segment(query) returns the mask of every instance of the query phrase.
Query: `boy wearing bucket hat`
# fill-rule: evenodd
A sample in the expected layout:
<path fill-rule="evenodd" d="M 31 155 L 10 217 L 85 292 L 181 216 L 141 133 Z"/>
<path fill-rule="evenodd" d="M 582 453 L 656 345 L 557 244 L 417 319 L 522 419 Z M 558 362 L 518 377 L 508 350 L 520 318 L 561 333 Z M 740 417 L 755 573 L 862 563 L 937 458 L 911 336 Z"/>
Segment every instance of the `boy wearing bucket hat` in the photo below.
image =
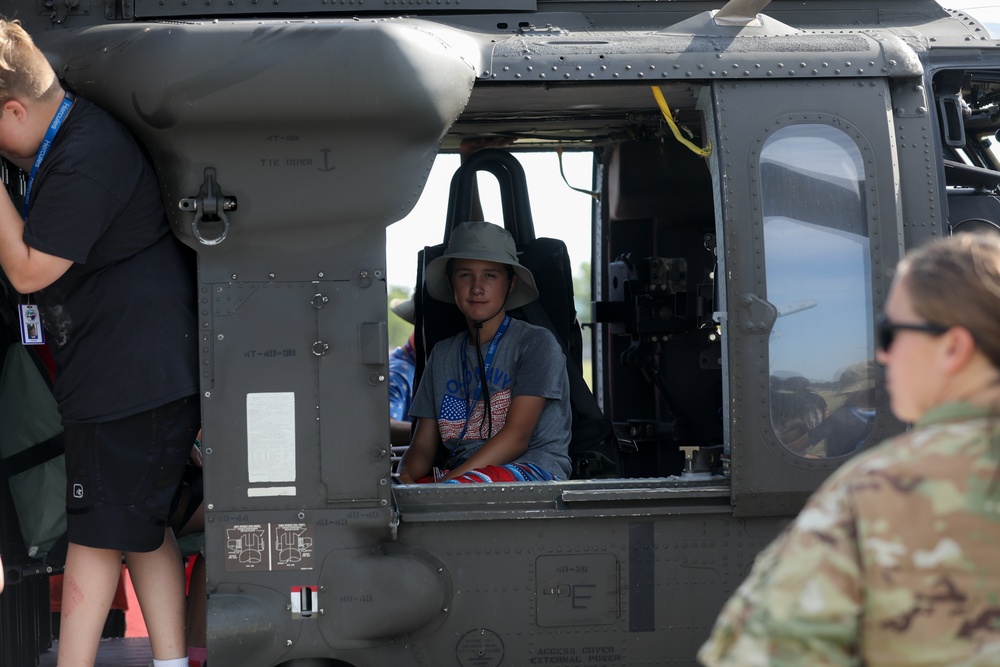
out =
<path fill-rule="evenodd" d="M 469 330 L 440 342 L 433 348 L 409 413 L 417 422 L 412 442 L 400 462 L 399 475 L 403 484 L 425 481 L 460 482 L 529 481 L 567 479 L 570 473 L 569 445 L 571 429 L 568 376 L 562 351 L 550 331 L 510 317 L 506 311 L 527 304 L 539 296 L 531 272 L 518 262 L 514 241 L 506 230 L 489 222 L 466 222 L 454 229 L 445 253 L 427 266 L 425 281 L 430 297 L 456 305 L 464 316 Z M 443 473 L 432 468 L 439 446 L 447 448 L 448 457 Z"/>

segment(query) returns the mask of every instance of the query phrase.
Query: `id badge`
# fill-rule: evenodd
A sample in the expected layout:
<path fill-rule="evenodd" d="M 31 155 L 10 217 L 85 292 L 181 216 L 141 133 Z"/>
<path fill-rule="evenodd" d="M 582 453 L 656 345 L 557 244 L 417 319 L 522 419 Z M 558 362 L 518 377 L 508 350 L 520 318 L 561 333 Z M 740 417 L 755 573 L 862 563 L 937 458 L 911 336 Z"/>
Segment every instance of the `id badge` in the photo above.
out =
<path fill-rule="evenodd" d="M 19 315 L 22 344 L 27 345 L 40 345 L 45 343 L 43 327 L 40 318 L 40 314 L 39 307 L 34 304 L 19 304 Z"/>

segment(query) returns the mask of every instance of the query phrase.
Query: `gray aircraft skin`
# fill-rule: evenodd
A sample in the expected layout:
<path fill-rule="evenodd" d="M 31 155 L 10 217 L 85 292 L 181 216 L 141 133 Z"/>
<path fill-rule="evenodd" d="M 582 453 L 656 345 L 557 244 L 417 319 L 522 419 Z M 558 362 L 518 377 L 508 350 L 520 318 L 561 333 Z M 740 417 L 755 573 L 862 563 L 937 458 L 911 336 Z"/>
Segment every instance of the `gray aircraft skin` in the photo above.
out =
<path fill-rule="evenodd" d="M 925 0 L 771 2 L 483 0 L 3 0 L 3 14 L 22 20 L 69 88 L 122 118 L 151 152 L 174 231 L 198 253 L 208 589 L 208 652 L 212 667 L 519 667 L 531 665 L 692 665 L 722 605 L 746 575 L 757 553 L 793 518 L 811 492 L 845 460 L 904 428 L 890 413 L 872 331 L 895 265 L 906 249 L 960 229 L 1000 226 L 998 154 L 991 151 L 1000 122 L 1000 46 L 975 19 Z M 601 460 L 579 461 L 575 480 L 535 484 L 401 485 L 393 481 L 387 402 L 386 230 L 415 207 L 437 154 L 456 151 L 464 137 L 516 137 L 510 151 L 565 149 L 594 154 L 593 220 L 562 220 L 565 236 L 592 236 L 594 323 L 582 335 L 592 348 L 595 396 L 615 428 L 618 474 L 601 477 Z M 687 146 L 676 137 L 653 91 L 659 89 Z"/>

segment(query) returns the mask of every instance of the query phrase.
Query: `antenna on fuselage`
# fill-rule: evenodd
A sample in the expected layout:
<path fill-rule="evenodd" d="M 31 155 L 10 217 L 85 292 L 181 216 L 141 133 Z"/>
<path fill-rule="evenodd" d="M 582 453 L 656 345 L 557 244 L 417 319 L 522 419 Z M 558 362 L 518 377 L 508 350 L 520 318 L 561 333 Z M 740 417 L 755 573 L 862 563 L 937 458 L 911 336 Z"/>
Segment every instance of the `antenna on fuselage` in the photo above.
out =
<path fill-rule="evenodd" d="M 720 26 L 760 26 L 761 23 L 757 15 L 769 4 L 771 0 L 729 0 L 726 5 L 715 13 L 713 18 L 716 24 Z"/>
<path fill-rule="evenodd" d="M 730 0 L 720 10 L 708 10 L 660 30 L 657 34 L 685 35 L 697 38 L 713 38 L 718 37 L 731 38 L 737 35 L 748 34 L 766 34 L 770 36 L 801 34 L 802 31 L 780 22 L 760 12 L 769 4 L 771 0 Z"/>

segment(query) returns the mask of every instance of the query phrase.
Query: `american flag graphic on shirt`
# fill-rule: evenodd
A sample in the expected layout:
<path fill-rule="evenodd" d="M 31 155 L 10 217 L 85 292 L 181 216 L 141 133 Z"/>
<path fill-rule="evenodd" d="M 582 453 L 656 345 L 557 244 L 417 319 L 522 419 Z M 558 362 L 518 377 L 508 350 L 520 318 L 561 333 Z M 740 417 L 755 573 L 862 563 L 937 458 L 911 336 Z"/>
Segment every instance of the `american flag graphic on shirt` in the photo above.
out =
<path fill-rule="evenodd" d="M 484 421 L 484 400 L 480 399 L 473 409 L 465 435 L 463 440 L 485 440 L 499 432 L 504 427 L 511 400 L 511 392 L 509 388 L 491 395 L 492 419 L 492 432 L 486 435 Z M 438 426 L 443 441 L 457 440 L 465 426 L 466 420 L 466 402 L 460 397 L 446 394 L 442 401 L 438 419 Z"/>

